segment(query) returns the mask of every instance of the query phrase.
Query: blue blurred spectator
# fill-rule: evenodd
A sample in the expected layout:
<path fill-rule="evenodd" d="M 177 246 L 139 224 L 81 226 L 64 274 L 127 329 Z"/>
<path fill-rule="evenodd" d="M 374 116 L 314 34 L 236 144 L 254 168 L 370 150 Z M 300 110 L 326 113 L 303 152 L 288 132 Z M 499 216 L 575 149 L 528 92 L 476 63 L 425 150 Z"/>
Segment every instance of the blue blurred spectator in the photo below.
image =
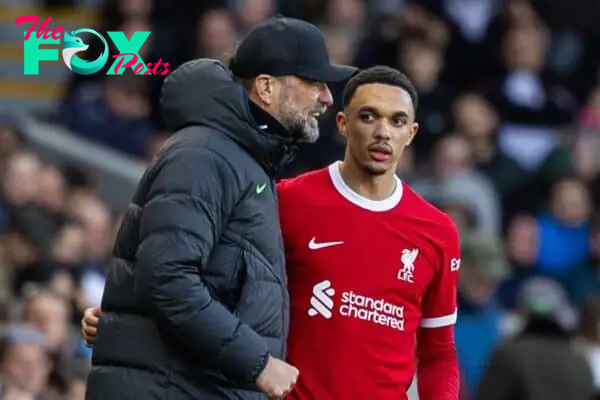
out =
<path fill-rule="evenodd" d="M 538 217 L 539 242 L 539 249 L 537 266 L 542 273 L 554 276 L 558 276 L 564 274 L 577 265 L 587 260 L 590 250 L 590 239 L 589 220 L 592 209 L 589 192 L 585 185 L 575 178 L 560 180 L 553 188 L 549 206 L 549 212 Z"/>
<path fill-rule="evenodd" d="M 460 364 L 467 388 L 471 393 L 475 390 L 483 373 L 490 354 L 503 337 L 503 326 L 505 311 L 497 302 L 494 295 L 498 284 L 507 276 L 509 270 L 500 245 L 487 235 L 474 233 L 463 235 L 462 256 L 459 297 L 459 312 L 456 327 L 456 341 Z"/>

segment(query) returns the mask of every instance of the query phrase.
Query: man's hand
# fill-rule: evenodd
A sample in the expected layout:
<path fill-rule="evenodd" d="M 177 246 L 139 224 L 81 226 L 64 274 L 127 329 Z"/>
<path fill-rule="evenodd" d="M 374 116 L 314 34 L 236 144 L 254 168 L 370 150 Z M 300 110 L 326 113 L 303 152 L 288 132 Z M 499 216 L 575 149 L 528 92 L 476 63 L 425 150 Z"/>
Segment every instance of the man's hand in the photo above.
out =
<path fill-rule="evenodd" d="M 99 319 L 101 314 L 101 310 L 100 306 L 97 306 L 88 308 L 84 311 L 84 315 L 81 321 L 82 330 L 82 335 L 87 346 L 91 347 L 95 339 L 97 332 L 97 328 L 99 324 Z"/>
<path fill-rule="evenodd" d="M 258 388 L 270 398 L 268 399 L 282 399 L 290 393 L 295 385 L 299 375 L 299 370 L 296 368 L 279 359 L 269 356 L 266 366 L 258 377 L 256 381 Z"/>

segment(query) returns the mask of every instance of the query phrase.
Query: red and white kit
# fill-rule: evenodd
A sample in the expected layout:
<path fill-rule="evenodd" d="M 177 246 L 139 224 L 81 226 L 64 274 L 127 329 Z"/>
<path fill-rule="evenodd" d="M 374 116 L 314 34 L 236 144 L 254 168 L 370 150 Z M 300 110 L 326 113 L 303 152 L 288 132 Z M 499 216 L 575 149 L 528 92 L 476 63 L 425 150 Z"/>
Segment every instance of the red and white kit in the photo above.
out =
<path fill-rule="evenodd" d="M 458 370 L 452 330 L 457 318 L 457 277 L 460 266 L 460 245 L 456 227 L 449 217 L 430 204 L 399 179 L 392 195 L 385 200 L 375 201 L 362 197 L 347 186 L 340 175 L 338 162 L 326 168 L 283 181 L 278 186 L 281 224 L 286 248 L 291 309 L 291 323 L 288 344 L 288 361 L 300 369 L 300 378 L 290 398 L 297 400 L 403 400 L 415 374 L 417 356 L 419 361 L 419 386 L 440 385 L 444 379 L 452 381 L 444 394 L 436 395 L 433 387 L 425 397 L 437 400 L 455 399 L 453 391 L 458 391 Z"/>

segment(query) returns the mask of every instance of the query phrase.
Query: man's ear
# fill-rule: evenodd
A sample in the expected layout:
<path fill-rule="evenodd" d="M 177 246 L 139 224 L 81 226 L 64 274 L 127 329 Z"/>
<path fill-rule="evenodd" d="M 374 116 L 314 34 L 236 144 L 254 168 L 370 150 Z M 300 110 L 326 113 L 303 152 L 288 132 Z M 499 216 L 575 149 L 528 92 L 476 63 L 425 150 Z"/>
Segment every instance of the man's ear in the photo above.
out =
<path fill-rule="evenodd" d="M 265 105 L 273 105 L 275 98 L 275 86 L 274 81 L 270 75 L 262 74 L 257 76 L 254 80 L 254 88 L 255 96 L 259 101 Z"/>
<path fill-rule="evenodd" d="M 408 140 L 406 144 L 405 143 L 405 147 L 408 147 L 412 142 L 416 136 L 418 132 L 419 128 L 419 124 L 416 122 L 414 122 L 411 127 L 410 130 L 410 135 Z"/>
<path fill-rule="evenodd" d="M 342 111 L 341 111 L 336 114 L 336 123 L 338 131 L 343 137 L 347 138 L 348 123 L 346 114 Z"/>

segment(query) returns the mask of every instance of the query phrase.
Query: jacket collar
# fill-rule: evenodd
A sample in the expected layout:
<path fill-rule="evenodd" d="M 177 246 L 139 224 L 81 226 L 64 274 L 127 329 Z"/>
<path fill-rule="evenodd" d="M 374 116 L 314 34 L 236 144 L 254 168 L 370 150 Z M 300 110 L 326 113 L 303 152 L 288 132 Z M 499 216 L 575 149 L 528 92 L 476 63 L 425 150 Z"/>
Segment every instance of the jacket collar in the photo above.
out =
<path fill-rule="evenodd" d="M 255 148 L 249 150 L 272 178 L 275 179 L 284 167 L 293 161 L 297 154 L 299 149 L 297 142 L 289 135 L 289 133 L 278 120 L 250 100 L 248 102 L 250 113 L 253 118 L 259 132 L 255 133 L 258 137 L 256 142 L 258 146 L 252 146 Z"/>

